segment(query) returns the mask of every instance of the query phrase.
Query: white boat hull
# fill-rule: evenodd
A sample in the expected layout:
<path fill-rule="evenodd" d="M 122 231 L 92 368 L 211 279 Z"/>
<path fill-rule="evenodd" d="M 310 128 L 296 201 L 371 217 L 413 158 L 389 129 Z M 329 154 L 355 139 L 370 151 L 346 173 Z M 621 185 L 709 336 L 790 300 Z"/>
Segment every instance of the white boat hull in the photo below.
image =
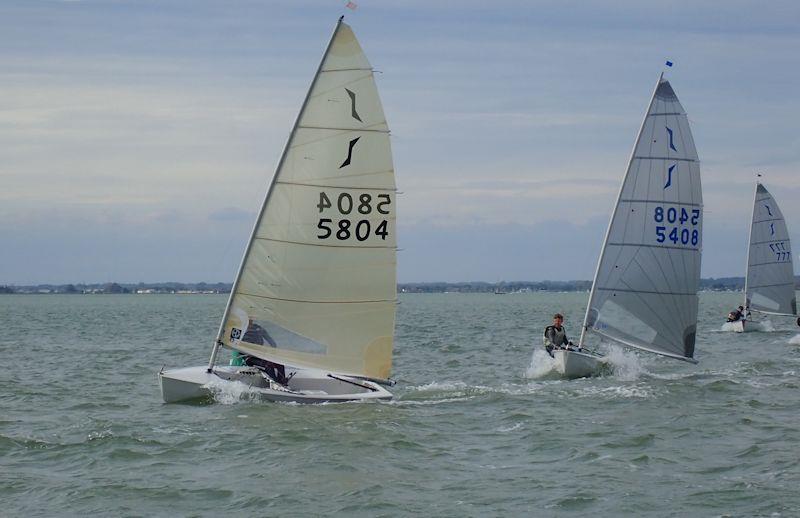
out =
<path fill-rule="evenodd" d="M 558 349 L 553 351 L 556 362 L 556 369 L 558 373 L 567 378 L 572 379 L 591 376 L 599 373 L 602 367 L 606 362 L 602 357 L 586 352 Z"/>
<path fill-rule="evenodd" d="M 722 330 L 730 332 L 741 333 L 756 330 L 752 327 L 756 324 L 752 323 L 748 323 L 745 319 L 732 322 L 726 322 L 723 326 Z"/>
<path fill-rule="evenodd" d="M 272 383 L 261 375 L 260 371 L 252 367 L 239 367 L 229 366 L 217 367 L 209 373 L 206 366 L 191 367 L 159 371 L 159 381 L 164 402 L 169 403 L 210 399 L 217 393 L 226 389 L 246 395 L 248 399 L 309 404 L 332 402 L 351 402 L 373 400 L 391 400 L 393 395 L 377 383 L 349 376 L 309 369 L 287 368 L 287 375 L 294 373 L 285 388 Z"/>

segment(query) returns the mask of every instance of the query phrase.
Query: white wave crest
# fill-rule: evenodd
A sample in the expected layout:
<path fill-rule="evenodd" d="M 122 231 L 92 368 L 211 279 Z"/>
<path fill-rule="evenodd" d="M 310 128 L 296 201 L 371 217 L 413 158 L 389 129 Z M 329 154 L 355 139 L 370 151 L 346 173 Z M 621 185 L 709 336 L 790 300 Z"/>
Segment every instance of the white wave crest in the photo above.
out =
<path fill-rule="evenodd" d="M 532 355 L 530 363 L 525 372 L 525 378 L 534 379 L 542 378 L 556 372 L 556 360 L 549 355 L 546 351 L 540 348 L 536 348 Z"/>
<path fill-rule="evenodd" d="M 218 380 L 214 380 L 203 386 L 209 389 L 215 401 L 220 404 L 231 405 L 243 401 L 251 401 L 257 398 L 257 394 L 251 390 L 250 386 L 244 383 L 238 381 Z"/>
<path fill-rule="evenodd" d="M 788 342 L 789 344 L 800 345 L 800 334 L 798 334 L 791 338 L 790 338 Z"/>
<path fill-rule="evenodd" d="M 611 344 L 605 357 L 608 361 L 612 368 L 614 376 L 622 380 L 631 381 L 638 379 L 643 374 L 647 372 L 642 363 L 639 355 L 634 352 Z"/>

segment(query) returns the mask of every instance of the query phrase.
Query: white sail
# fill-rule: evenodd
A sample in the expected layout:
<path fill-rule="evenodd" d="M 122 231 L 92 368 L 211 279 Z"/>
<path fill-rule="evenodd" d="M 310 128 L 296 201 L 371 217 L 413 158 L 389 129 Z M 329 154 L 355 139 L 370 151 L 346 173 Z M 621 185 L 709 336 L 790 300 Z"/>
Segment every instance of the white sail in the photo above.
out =
<path fill-rule="evenodd" d="M 584 334 L 589 331 L 629 346 L 676 358 L 692 361 L 695 343 L 702 242 L 702 199 L 699 162 L 686 114 L 669 82 L 661 77 L 656 87 L 637 138 L 606 235 L 593 284 L 584 325 Z"/>
<path fill-rule="evenodd" d="M 752 216 L 745 290 L 746 307 L 751 310 L 774 314 L 797 315 L 794 275 L 790 242 L 787 227 L 781 211 L 773 197 L 761 183 L 757 182 Z"/>
<path fill-rule="evenodd" d="M 390 375 L 396 300 L 395 183 L 388 128 L 370 65 L 350 27 L 339 20 L 277 168 L 242 263 L 218 337 L 223 345 L 275 362 L 385 379 Z"/>

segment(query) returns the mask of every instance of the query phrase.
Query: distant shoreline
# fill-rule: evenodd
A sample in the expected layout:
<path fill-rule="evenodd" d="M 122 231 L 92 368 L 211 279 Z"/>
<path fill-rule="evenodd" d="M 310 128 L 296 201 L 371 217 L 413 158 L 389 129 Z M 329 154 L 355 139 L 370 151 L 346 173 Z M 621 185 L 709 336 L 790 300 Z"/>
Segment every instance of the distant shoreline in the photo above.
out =
<path fill-rule="evenodd" d="M 231 289 L 231 283 L 189 283 L 166 282 L 162 283 L 116 283 L 74 284 L 0 285 L 0 294 L 42 295 L 55 294 L 89 295 L 104 294 L 133 294 L 140 295 L 163 294 L 229 294 Z M 500 295 L 518 293 L 543 292 L 588 292 L 591 288 L 591 281 L 576 280 L 574 281 L 507 281 L 495 283 L 483 282 L 445 282 L 399 283 L 397 289 L 399 293 L 492 293 Z M 728 277 L 700 279 L 700 291 L 742 291 L 744 287 L 744 277 Z M 800 279 L 796 277 L 796 288 Z"/>

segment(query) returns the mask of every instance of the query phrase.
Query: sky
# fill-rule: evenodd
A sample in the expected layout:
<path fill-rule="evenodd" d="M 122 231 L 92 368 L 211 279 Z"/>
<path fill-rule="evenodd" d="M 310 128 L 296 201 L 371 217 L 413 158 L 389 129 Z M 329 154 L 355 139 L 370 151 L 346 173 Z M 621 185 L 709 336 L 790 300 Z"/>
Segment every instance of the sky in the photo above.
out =
<path fill-rule="evenodd" d="M 196 281 L 231 282 L 284 144 L 337 18 L 345 13 L 373 66 L 390 128 L 398 187 L 399 282 L 550 280 L 592 279 L 610 213 L 648 100 L 666 58 L 676 63 L 666 73 L 689 116 L 701 161 L 704 207 L 703 277 L 743 276 L 755 172 L 759 172 L 784 211 L 793 241 L 800 244 L 800 96 L 800 2 L 688 1 L 484 1 L 358 0 L 354 12 L 337 0 L 248 1 L 226 0 L 86 0 L 60 1 L 2 0 L 0 12 L 0 284 Z"/>

